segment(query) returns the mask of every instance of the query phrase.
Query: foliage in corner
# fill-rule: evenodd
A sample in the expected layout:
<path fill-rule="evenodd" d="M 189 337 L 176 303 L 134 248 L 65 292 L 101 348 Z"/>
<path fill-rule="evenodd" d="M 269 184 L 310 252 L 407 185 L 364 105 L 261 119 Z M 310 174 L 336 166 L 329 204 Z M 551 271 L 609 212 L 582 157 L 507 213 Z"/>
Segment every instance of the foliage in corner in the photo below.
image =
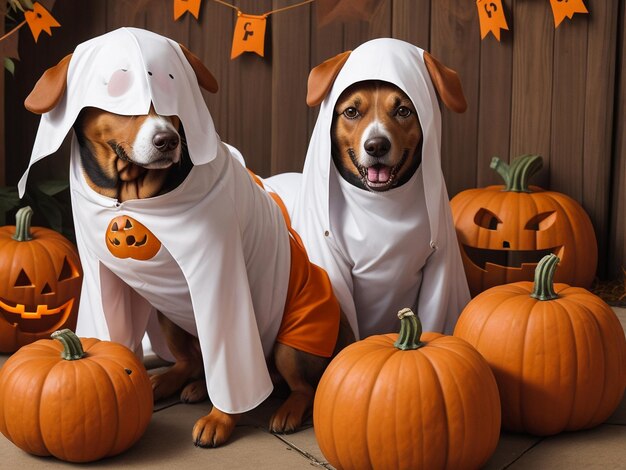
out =
<path fill-rule="evenodd" d="M 69 182 L 65 180 L 47 180 L 34 184 L 27 184 L 25 196 L 20 200 L 15 186 L 0 187 L 0 225 L 14 225 L 14 215 L 18 208 L 27 205 L 32 207 L 39 218 L 35 224 L 47 227 L 60 233 L 70 240 L 75 244 L 75 237 L 69 189 Z"/>

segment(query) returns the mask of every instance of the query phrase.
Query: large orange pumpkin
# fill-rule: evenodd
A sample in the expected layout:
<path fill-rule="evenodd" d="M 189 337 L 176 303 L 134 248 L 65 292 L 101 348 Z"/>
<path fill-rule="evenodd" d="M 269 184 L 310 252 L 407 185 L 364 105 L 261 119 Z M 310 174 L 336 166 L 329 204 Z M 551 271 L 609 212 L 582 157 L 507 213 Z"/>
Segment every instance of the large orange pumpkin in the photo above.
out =
<path fill-rule="evenodd" d="M 451 199 L 451 207 L 465 270 L 472 297 L 493 286 L 520 281 L 532 281 L 536 265 L 543 256 L 553 253 L 561 258 L 561 265 L 556 277 L 557 281 L 588 288 L 594 279 L 597 263 L 597 245 L 594 231 L 590 219 L 582 207 L 574 200 L 563 194 L 528 185 L 528 179 L 542 167 L 542 158 L 537 155 L 524 155 L 513 161 L 510 166 L 495 157 L 490 164 L 504 179 L 507 184 L 463 191 Z"/>
<path fill-rule="evenodd" d="M 408 308 L 399 313 L 401 320 L 400 334 L 375 335 L 352 344 L 339 353 L 322 376 L 315 396 L 313 417 L 316 437 L 321 450 L 330 463 L 338 469 L 472 469 L 481 467 L 495 450 L 499 438 L 500 424 L 500 407 L 497 387 L 491 370 L 477 351 L 463 340 L 435 333 L 422 333 L 419 321 Z"/>
<path fill-rule="evenodd" d="M 78 254 L 74 245 L 59 233 L 43 227 L 30 227 L 33 211 L 29 206 L 19 210 L 16 216 L 16 226 L 8 226 L 0 227 L 0 271 L 2 275 L 0 286 L 0 353 L 12 353 L 24 345 L 40 339 L 49 337 L 52 332 L 61 328 L 75 328 L 82 281 L 82 270 Z"/>
<path fill-rule="evenodd" d="M 626 386 L 626 341 L 620 322 L 609 306 L 598 297 L 584 289 L 561 284 L 553 284 L 552 278 L 559 258 L 554 255 L 547 255 L 537 266 L 535 282 L 520 282 L 491 288 L 475 298 L 466 306 L 457 323 L 454 334 L 472 344 L 489 362 L 498 383 L 502 406 L 502 424 L 505 429 L 526 432 L 537 435 L 548 435 L 593 427 L 607 419 L 620 403 Z"/>
<path fill-rule="evenodd" d="M 52 455 L 60 459 L 73 462 L 87 462 L 118 454 L 133 445 L 143 434 L 151 418 L 153 405 L 151 384 L 145 368 L 131 351 L 120 344 L 89 338 L 80 339 L 69 330 L 63 330 L 52 334 L 58 341 L 43 339 L 22 348 L 9 358 L 0 371 L 0 431 L 17 446 L 28 453 L 40 456 Z"/>

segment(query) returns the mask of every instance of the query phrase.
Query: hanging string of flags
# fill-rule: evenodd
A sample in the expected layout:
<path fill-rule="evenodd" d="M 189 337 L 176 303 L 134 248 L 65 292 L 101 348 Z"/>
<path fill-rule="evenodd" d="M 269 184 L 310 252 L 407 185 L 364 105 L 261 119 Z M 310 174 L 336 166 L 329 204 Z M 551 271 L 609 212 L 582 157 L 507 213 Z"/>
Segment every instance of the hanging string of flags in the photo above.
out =
<path fill-rule="evenodd" d="M 478 12 L 481 34 L 481 38 L 484 39 L 490 31 L 499 42 L 501 30 L 509 30 L 501 0 L 477 0 L 476 4 Z M 554 19 L 555 28 L 557 28 L 566 17 L 571 19 L 575 13 L 589 13 L 582 0 L 550 0 Z"/>

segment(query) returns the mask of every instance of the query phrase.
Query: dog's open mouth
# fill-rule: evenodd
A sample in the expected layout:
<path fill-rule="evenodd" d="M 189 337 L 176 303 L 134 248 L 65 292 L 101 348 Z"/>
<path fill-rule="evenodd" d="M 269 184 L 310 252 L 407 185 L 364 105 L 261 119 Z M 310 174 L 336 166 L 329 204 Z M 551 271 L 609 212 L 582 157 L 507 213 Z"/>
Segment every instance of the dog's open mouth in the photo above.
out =
<path fill-rule="evenodd" d="M 27 306 L 10 302 L 4 299 L 0 299 L 0 313 L 9 324 L 19 328 L 21 332 L 34 333 L 52 330 L 62 326 L 68 318 L 73 306 L 74 299 L 69 300 L 59 307 L 51 308 L 45 305 L 39 305 L 32 307 Z"/>
<path fill-rule="evenodd" d="M 484 249 L 463 245 L 463 249 L 473 264 L 486 271 L 486 263 L 508 268 L 519 269 L 524 268 L 524 265 L 535 265 L 545 256 L 553 253 L 559 256 L 562 247 L 556 247 L 540 250 L 502 250 Z"/>
<path fill-rule="evenodd" d="M 394 166 L 390 166 L 378 163 L 368 167 L 362 166 L 358 161 L 354 152 L 353 149 L 349 149 L 348 152 L 351 160 L 359 172 L 362 182 L 368 188 L 377 191 L 384 191 L 390 189 L 395 183 L 399 171 L 407 160 L 409 153 L 409 149 L 405 149 L 401 158 L 398 164 Z"/>

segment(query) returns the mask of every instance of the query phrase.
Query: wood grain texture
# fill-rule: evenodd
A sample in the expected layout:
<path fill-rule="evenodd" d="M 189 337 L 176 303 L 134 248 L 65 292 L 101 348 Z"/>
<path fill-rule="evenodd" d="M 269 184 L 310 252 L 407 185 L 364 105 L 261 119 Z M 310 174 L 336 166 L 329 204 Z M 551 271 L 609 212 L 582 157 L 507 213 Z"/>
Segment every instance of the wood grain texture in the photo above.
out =
<path fill-rule="evenodd" d="M 430 24 L 431 0 L 394 0 L 392 4 L 392 33 L 394 38 L 400 39 L 411 43 L 425 50 L 429 50 L 430 46 Z"/>
<path fill-rule="evenodd" d="M 509 19 L 509 31 L 502 31 L 500 43 L 490 34 L 481 42 L 480 51 L 480 66 L 478 116 L 478 136 L 476 160 L 476 186 L 481 187 L 502 183 L 501 177 L 489 167 L 491 160 L 495 155 L 504 161 L 509 161 L 511 114 L 511 108 L 513 57 L 513 19 L 511 15 L 513 0 L 506 0 L 503 5 L 506 14 Z"/>
<path fill-rule="evenodd" d="M 587 76 L 584 85 L 585 100 L 583 156 L 582 202 L 583 206 L 590 216 L 596 232 L 599 250 L 599 264 L 598 271 L 603 278 L 609 270 L 615 272 L 624 260 L 613 260 L 607 257 L 609 252 L 608 238 L 610 223 L 609 219 L 611 155 L 612 149 L 611 135 L 614 130 L 619 134 L 624 131 L 613 127 L 613 114 L 615 94 L 615 63 L 617 36 L 618 0 L 608 0 L 603 2 L 593 2 L 591 13 L 588 18 Z M 624 23 L 620 25 L 623 32 Z"/>
<path fill-rule="evenodd" d="M 480 38 L 478 21 L 475 9 L 455 0 L 432 2 L 431 23 L 431 51 L 438 60 L 459 73 L 468 106 L 467 112 L 460 115 L 442 107 L 442 167 L 450 197 L 462 190 L 475 186 L 478 121 L 479 62 L 480 52 Z"/>
<path fill-rule="evenodd" d="M 615 103 L 614 129 L 614 152 L 611 169 L 611 176 L 613 192 L 611 196 L 610 227 L 609 233 L 607 263 L 607 278 L 616 279 L 622 278 L 626 273 L 622 274 L 622 269 L 626 269 L 626 32 L 624 28 L 626 21 L 626 9 L 622 6 L 619 13 L 619 26 L 617 40 L 618 49 Z M 602 260 L 602 251 L 599 256 Z"/>
<path fill-rule="evenodd" d="M 5 167 L 6 169 L 5 144 L 5 136 L 4 132 L 0 132 L 0 185 L 4 186 L 6 182 Z M 5 129 L 5 72 L 0 73 L 0 129 Z M 5 31 L 4 22 L 0 22 L 0 36 L 4 35 Z M 0 214 L 0 220 L 4 220 L 4 214 Z"/>
<path fill-rule="evenodd" d="M 532 183 L 544 187 L 549 187 L 549 176 L 551 132 L 554 25 L 549 2 L 516 1 L 513 10 L 515 22 L 513 53 L 513 74 L 510 157 L 531 153 L 542 155 L 544 159 L 544 169 L 534 177 Z"/>
<path fill-rule="evenodd" d="M 272 39 L 273 43 L 283 45 L 274 51 L 272 59 L 272 97 L 271 130 L 272 139 L 271 158 L 271 174 L 302 170 L 309 138 L 308 129 L 309 114 L 306 105 L 307 79 L 310 66 L 310 29 L 311 16 L 309 5 L 277 14 L 273 18 Z M 274 9 L 283 6 L 285 2 L 274 0 Z"/>

